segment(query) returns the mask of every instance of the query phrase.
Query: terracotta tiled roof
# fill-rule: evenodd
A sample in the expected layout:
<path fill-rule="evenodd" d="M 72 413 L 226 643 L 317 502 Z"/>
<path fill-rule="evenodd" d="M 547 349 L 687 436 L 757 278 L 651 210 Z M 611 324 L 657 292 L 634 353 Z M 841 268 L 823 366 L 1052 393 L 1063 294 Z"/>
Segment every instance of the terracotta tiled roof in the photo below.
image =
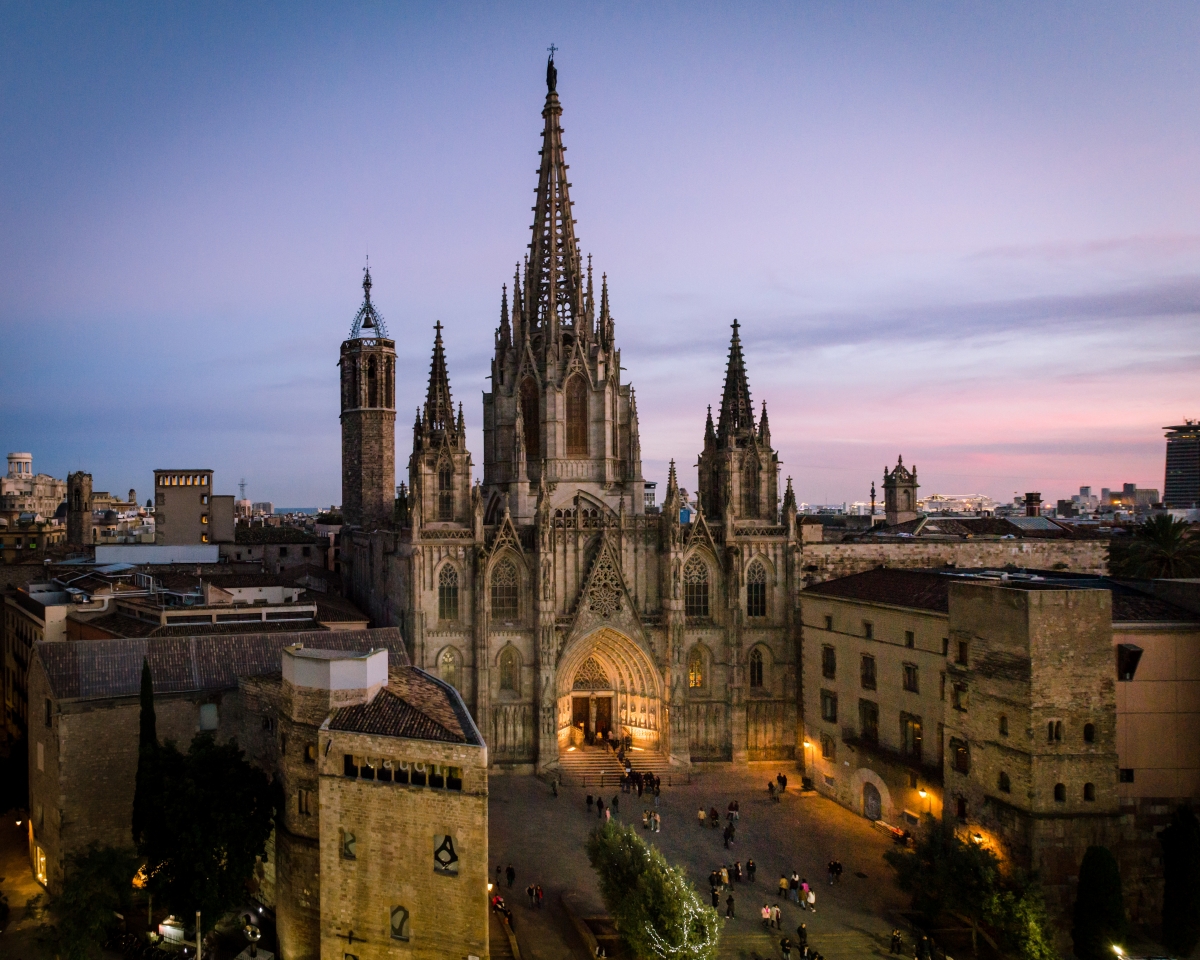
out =
<path fill-rule="evenodd" d="M 412 666 L 389 670 L 389 683 L 369 703 L 336 710 L 329 727 L 334 730 L 416 739 L 481 745 L 477 731 L 455 689 Z"/>
<path fill-rule="evenodd" d="M 163 626 L 121 613 L 112 613 L 84 621 L 88 627 L 104 630 L 118 638 L 177 637 L 290 632 L 323 631 L 327 629 L 315 620 L 309 619 L 303 622 L 289 621 L 258 621 L 248 620 L 213 624 L 199 623 L 178 624 Z M 254 608 L 238 608 L 242 610 L 251 610 Z"/>
<path fill-rule="evenodd" d="M 339 632 L 309 631 L 235 635 L 41 642 L 35 644 L 35 654 L 44 666 L 54 695 L 61 699 L 100 699 L 138 695 L 143 659 L 149 660 L 156 694 L 236 688 L 238 677 L 279 672 L 284 647 L 298 643 L 314 648 L 363 652 L 382 647 L 388 648 L 391 664 L 408 665 L 407 654 L 398 628 L 383 628 L 366 631 Z"/>

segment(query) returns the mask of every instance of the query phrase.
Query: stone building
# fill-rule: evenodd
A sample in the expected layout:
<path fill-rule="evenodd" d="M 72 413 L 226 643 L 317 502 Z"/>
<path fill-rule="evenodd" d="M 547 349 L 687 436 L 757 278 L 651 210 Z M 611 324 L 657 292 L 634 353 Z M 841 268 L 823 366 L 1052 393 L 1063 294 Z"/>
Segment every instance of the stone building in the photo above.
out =
<path fill-rule="evenodd" d="M 1000 571 L 898 570 L 881 569 L 816 584 L 801 595 L 805 685 L 804 720 L 806 758 L 818 791 L 865 815 L 903 829 L 913 829 L 925 813 L 944 817 L 1014 861 L 1039 870 L 1048 888 L 1066 905 L 1083 850 L 1093 841 L 1112 846 L 1122 861 L 1132 911 L 1148 918 L 1160 893 L 1153 834 L 1174 804 L 1200 801 L 1200 706 L 1190 694 L 1190 678 L 1200 677 L 1200 605 L 1193 587 L 1189 605 L 1101 577 L 1050 573 L 1019 575 Z"/>
<path fill-rule="evenodd" d="M 378 515 L 355 517 L 356 504 L 389 494 L 386 458 L 367 454 L 343 407 L 344 520 L 341 562 L 353 596 L 379 623 L 401 624 L 415 662 L 459 688 L 488 740 L 492 763 L 529 769 L 555 765 L 572 736 L 588 739 L 611 731 L 678 762 L 791 758 L 796 746 L 795 638 L 792 621 L 797 536 L 794 499 L 789 494 L 780 517 L 777 462 L 765 414 L 756 419 L 735 322 L 718 422 L 709 421 L 703 438 L 701 511 L 692 523 L 680 524 L 681 494 L 673 466 L 661 513 L 646 513 L 635 390 L 625 382 L 606 276 L 597 295 L 590 260 L 585 263 L 576 237 L 554 64 L 548 65 L 540 171 L 529 256 L 502 297 L 492 365 L 492 389 L 483 396 L 483 480 L 473 486 L 463 409 L 454 410 L 440 327 L 436 330 L 426 400 L 415 420 L 408 481 L 390 530 L 376 529 Z M 347 361 L 368 331 L 358 320 L 342 348 L 344 386 Z"/>
<path fill-rule="evenodd" d="M 250 759 L 280 781 L 284 802 L 257 876 L 257 898 L 275 911 L 282 960 L 342 959 L 351 931 L 359 960 L 393 956 L 396 948 L 415 957 L 487 956 L 487 750 L 459 695 L 448 685 L 410 666 L 397 630 L 388 630 L 286 633 L 36 643 L 29 683 L 36 714 L 30 725 L 30 857 L 36 878 L 53 893 L 60 891 L 66 862 L 92 843 L 129 846 L 138 745 L 140 672 L 143 658 L 152 666 L 159 738 L 186 745 L 197 732 L 210 731 L 220 740 L 235 738 Z"/>
<path fill-rule="evenodd" d="M 66 500 L 67 486 L 65 482 L 46 474 L 34 474 L 32 453 L 14 452 L 7 455 L 7 474 L 0 478 L 0 517 L 14 522 L 21 514 L 30 514 L 47 519 L 54 517 L 59 507 Z"/>
<path fill-rule="evenodd" d="M 821 528 L 799 523 L 790 480 L 783 491 L 765 405 L 755 411 L 738 322 L 734 320 L 719 411 L 698 430 L 698 510 L 687 510 L 673 463 L 660 509 L 647 509 L 636 393 L 623 375 L 608 279 L 602 272 L 597 294 L 591 259 L 581 253 L 567 175 L 556 67 L 549 64 L 534 221 L 527 255 L 502 293 L 488 390 L 483 397 L 483 480 L 473 484 L 463 406 L 454 407 L 440 324 L 436 326 L 426 397 L 415 418 L 408 476 L 393 504 L 388 418 L 394 408 L 393 347 L 370 300 L 370 286 L 341 351 L 344 522 L 340 557 L 347 590 L 374 623 L 400 626 L 413 661 L 459 688 L 489 744 L 490 762 L 509 769 L 547 769 L 561 762 L 571 745 L 611 731 L 676 764 L 796 759 L 799 733 L 798 598 L 804 585 L 886 563 L 898 566 L 944 565 L 965 551 L 975 563 L 1066 565 L 1102 573 L 1105 553 L 1100 541 L 1026 544 L 1012 538 L 955 536 L 933 543 L 821 543 Z M 885 481 L 894 521 L 915 515 L 917 478 L 899 463 Z"/>

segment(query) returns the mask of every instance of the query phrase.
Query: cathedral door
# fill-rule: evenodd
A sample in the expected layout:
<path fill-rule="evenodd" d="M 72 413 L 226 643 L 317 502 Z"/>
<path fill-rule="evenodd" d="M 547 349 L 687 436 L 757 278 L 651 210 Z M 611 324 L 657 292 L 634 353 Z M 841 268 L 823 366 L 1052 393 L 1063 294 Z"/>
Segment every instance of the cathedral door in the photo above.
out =
<path fill-rule="evenodd" d="M 612 704 L 613 700 L 611 696 L 597 696 L 596 701 L 596 710 L 594 736 L 598 738 L 604 738 L 612 728 Z"/>
<path fill-rule="evenodd" d="M 590 696 L 572 696 L 572 727 L 581 730 L 586 743 L 591 741 Z"/>
<path fill-rule="evenodd" d="M 863 785 L 863 812 L 865 817 L 869 820 L 876 821 L 880 819 L 881 815 L 881 796 L 877 788 L 872 783 L 868 782 Z"/>

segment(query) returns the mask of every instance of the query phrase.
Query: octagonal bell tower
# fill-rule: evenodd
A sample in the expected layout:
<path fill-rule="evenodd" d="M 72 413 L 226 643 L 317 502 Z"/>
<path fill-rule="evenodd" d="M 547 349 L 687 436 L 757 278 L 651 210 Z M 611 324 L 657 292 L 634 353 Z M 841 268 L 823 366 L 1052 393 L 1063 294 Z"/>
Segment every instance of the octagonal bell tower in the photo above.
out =
<path fill-rule="evenodd" d="M 354 320 L 349 338 L 342 343 L 340 357 L 342 448 L 342 505 L 344 525 L 368 530 L 388 527 L 392 517 L 395 493 L 395 349 L 380 315 L 371 302 L 371 275 L 366 268 L 363 281 L 364 301 Z"/>

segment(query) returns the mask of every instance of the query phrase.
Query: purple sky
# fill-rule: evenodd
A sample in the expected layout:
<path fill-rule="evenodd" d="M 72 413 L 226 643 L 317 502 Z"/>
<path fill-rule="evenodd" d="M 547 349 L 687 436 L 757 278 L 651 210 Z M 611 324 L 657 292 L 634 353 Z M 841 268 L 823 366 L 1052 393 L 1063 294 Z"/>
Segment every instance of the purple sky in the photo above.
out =
<path fill-rule="evenodd" d="M 412 412 L 424 393 L 434 321 L 444 322 L 454 399 L 465 402 L 470 445 L 481 473 L 480 413 L 501 289 L 527 245 L 541 125 L 545 48 L 555 42 L 579 238 L 609 282 L 626 377 L 638 390 L 645 475 L 662 481 L 672 456 L 692 489 L 707 404 L 719 402 L 730 320 L 740 318 L 754 401 L 768 400 L 774 442 L 802 501 L 861 500 L 899 453 L 919 468 L 923 492 L 1068 495 L 1080 486 L 1163 485 L 1163 425 L 1200 414 L 1200 12 L 1195 3 L 970 5 L 875 3 L 726 6 L 470 5 L 0 5 L 0 446 L 34 452 L 36 470 L 89 469 L 99 489 L 148 491 L 154 467 L 213 467 L 218 489 L 291 506 L 340 501 L 336 355 L 360 301 L 361 264 L 369 250 L 377 300 L 400 353 L 398 466 L 407 463 Z"/>

